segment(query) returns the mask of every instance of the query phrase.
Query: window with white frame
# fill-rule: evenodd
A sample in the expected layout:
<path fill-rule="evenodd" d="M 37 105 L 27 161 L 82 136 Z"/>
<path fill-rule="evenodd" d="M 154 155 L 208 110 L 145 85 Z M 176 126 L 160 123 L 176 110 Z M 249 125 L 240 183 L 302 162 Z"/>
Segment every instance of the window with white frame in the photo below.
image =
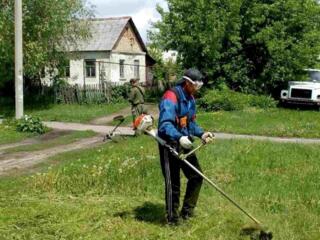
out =
<path fill-rule="evenodd" d="M 134 77 L 139 79 L 140 78 L 140 74 L 139 69 L 140 65 L 139 60 L 134 60 Z"/>
<path fill-rule="evenodd" d="M 85 60 L 86 78 L 87 77 L 96 77 L 96 61 L 91 59 L 87 59 L 89 60 Z"/>

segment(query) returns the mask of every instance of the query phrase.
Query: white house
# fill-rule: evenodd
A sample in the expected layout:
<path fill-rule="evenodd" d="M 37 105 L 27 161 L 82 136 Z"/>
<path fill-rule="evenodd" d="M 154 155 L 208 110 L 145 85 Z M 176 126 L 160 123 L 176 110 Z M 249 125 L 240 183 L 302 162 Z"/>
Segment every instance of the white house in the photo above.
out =
<path fill-rule="evenodd" d="M 162 54 L 162 59 L 164 62 L 168 62 L 170 61 L 174 63 L 177 61 L 178 52 L 174 50 L 167 50 L 169 51 L 164 51 Z"/>
<path fill-rule="evenodd" d="M 79 41 L 73 46 L 68 47 L 70 55 L 70 60 L 66 72 L 66 78 L 69 84 L 87 85 L 96 84 L 107 82 L 120 85 L 127 82 L 132 78 L 139 78 L 142 84 L 151 84 L 151 80 L 150 68 L 155 62 L 149 55 L 141 37 L 131 17 L 118 17 L 114 18 L 89 19 L 90 25 L 91 38 L 85 41 Z"/>

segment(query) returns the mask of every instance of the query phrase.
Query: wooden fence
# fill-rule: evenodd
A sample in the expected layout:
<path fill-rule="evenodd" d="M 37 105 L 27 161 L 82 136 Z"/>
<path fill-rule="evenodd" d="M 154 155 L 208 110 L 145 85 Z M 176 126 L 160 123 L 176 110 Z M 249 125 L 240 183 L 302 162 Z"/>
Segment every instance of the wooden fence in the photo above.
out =
<path fill-rule="evenodd" d="M 114 93 L 115 87 L 119 87 L 119 85 L 108 83 L 104 83 L 102 84 L 93 84 L 82 86 L 77 85 L 71 86 L 62 86 L 56 89 L 55 90 L 55 102 L 58 103 L 70 104 L 75 103 L 81 104 L 82 103 L 94 103 L 111 102 L 116 97 L 122 97 L 120 96 L 114 96 Z"/>

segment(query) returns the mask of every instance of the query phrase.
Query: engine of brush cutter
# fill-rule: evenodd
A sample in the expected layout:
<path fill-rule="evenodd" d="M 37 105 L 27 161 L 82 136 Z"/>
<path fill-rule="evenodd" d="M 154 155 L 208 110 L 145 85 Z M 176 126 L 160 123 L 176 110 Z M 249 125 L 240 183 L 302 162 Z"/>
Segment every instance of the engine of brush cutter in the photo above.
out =
<path fill-rule="evenodd" d="M 144 132 L 153 128 L 154 120 L 152 116 L 150 115 L 143 114 L 139 116 L 138 116 L 135 121 L 134 124 L 134 129 L 139 131 Z"/>

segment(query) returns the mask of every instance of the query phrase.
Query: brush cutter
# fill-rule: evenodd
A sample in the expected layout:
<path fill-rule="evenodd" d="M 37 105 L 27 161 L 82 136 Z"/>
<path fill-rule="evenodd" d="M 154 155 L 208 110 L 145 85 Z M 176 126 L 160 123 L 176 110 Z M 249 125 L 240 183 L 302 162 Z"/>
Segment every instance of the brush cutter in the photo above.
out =
<path fill-rule="evenodd" d="M 207 143 L 202 143 L 198 146 L 192 150 L 185 154 L 179 154 L 176 149 L 171 146 L 164 140 L 157 135 L 157 130 L 153 126 L 153 120 L 152 116 L 148 115 L 140 115 L 135 122 L 135 128 L 139 131 L 143 132 L 152 137 L 160 144 L 168 149 L 173 155 L 177 157 L 191 168 L 204 179 L 213 187 L 225 198 L 228 200 L 236 207 L 253 221 L 255 224 L 254 226 L 248 227 L 242 230 L 242 234 L 251 234 L 256 231 L 260 231 L 259 236 L 255 236 L 260 240 L 271 240 L 273 236 L 271 232 L 267 232 L 262 226 L 261 222 L 259 221 L 243 208 L 223 191 L 219 186 L 207 177 L 195 167 L 185 159 L 189 156 L 194 153 L 205 145 Z"/>
<path fill-rule="evenodd" d="M 113 140 L 112 139 L 115 135 L 115 130 L 123 123 L 125 119 L 124 116 L 120 115 L 116 116 L 113 119 L 113 121 L 119 121 L 115 127 L 111 132 L 106 134 L 103 139 L 103 141 L 109 140 Z"/>

